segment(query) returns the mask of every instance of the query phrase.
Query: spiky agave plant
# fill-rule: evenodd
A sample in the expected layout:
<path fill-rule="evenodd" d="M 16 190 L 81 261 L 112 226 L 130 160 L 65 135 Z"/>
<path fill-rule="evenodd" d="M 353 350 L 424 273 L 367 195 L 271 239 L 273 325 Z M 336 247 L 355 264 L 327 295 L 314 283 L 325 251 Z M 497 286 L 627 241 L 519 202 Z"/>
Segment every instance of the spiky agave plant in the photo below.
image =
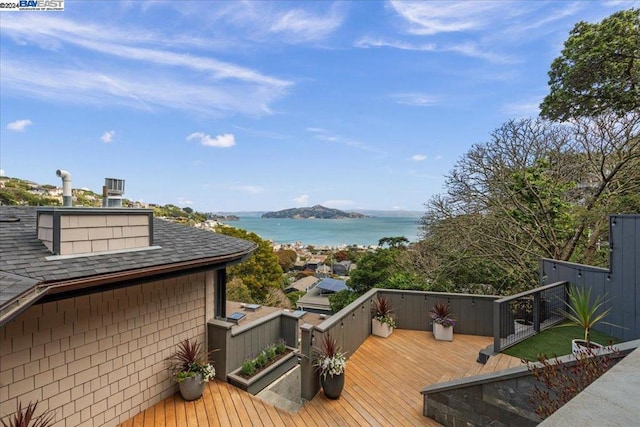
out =
<path fill-rule="evenodd" d="M 41 415 L 35 416 L 38 400 L 34 403 L 30 402 L 23 410 L 21 402 L 18 402 L 17 412 L 11 418 L 10 416 L 7 424 L 4 420 L 0 420 L 3 427 L 47 427 L 53 424 L 55 413 L 49 410 L 44 411 Z"/>
<path fill-rule="evenodd" d="M 373 300 L 373 304 L 371 308 L 371 312 L 374 318 L 383 323 L 388 324 L 391 328 L 395 328 L 394 310 L 390 301 L 387 297 L 379 296 Z"/>
<path fill-rule="evenodd" d="M 454 320 L 447 304 L 443 302 L 437 302 L 434 306 L 430 311 L 431 317 L 435 323 L 437 323 L 445 327 L 455 326 L 455 320 Z"/>
<path fill-rule="evenodd" d="M 591 288 L 587 289 L 582 289 L 575 286 L 571 286 L 568 291 L 568 302 L 563 301 L 569 310 L 560 310 L 562 315 L 573 324 L 580 326 L 584 331 L 584 339 L 590 346 L 590 331 L 596 324 L 601 323 L 607 324 L 613 326 L 617 326 L 604 321 L 603 319 L 609 314 L 611 308 L 600 311 L 606 301 L 604 295 L 598 295 L 592 305 L 591 300 Z"/>
<path fill-rule="evenodd" d="M 203 349 L 202 344 L 195 340 L 186 339 L 178 344 L 178 349 L 170 357 L 170 369 L 178 382 L 183 381 L 188 378 L 196 377 L 197 374 L 201 374 L 203 383 L 215 376 L 215 370 L 211 364 L 207 362 Z"/>
<path fill-rule="evenodd" d="M 346 365 L 346 358 L 345 354 L 338 345 L 336 340 L 329 334 L 323 336 L 320 348 L 314 349 L 317 357 L 314 365 L 318 368 L 320 374 L 325 380 L 327 376 L 334 376 L 344 373 Z"/>

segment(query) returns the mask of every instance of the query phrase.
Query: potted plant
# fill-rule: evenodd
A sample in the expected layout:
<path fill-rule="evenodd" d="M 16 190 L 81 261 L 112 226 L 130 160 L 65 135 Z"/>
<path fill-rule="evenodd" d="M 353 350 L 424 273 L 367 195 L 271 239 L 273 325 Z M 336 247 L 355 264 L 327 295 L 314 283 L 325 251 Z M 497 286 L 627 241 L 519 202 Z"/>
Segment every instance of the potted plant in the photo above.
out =
<path fill-rule="evenodd" d="M 319 372 L 321 385 L 326 396 L 331 399 L 338 399 L 344 386 L 344 374 L 346 366 L 346 360 L 345 353 L 340 351 L 341 350 L 336 341 L 329 333 L 323 337 L 320 349 L 315 347 L 316 359 L 314 364 Z"/>
<path fill-rule="evenodd" d="M 584 331 L 584 339 L 576 339 L 572 340 L 572 352 L 576 356 L 588 349 L 595 354 L 599 354 L 604 345 L 590 341 L 590 331 L 596 324 L 601 323 L 616 326 L 603 320 L 609 313 L 611 308 L 601 311 L 601 309 L 605 303 L 605 295 L 599 295 L 591 304 L 591 289 L 582 289 L 572 285 L 567 292 L 569 302 L 564 302 L 568 310 L 560 310 L 561 313 L 570 323 L 566 325 L 576 325 L 581 327 Z"/>
<path fill-rule="evenodd" d="M 55 421 L 55 412 L 48 409 L 38 416 L 35 415 L 38 402 L 33 403 L 31 402 L 23 409 L 22 404 L 19 400 L 17 408 L 17 412 L 12 416 L 9 416 L 7 422 L 3 419 L 0 422 L 4 427 L 48 427 L 53 425 Z"/>
<path fill-rule="evenodd" d="M 373 300 L 373 304 L 371 308 L 371 313 L 373 314 L 372 323 L 372 334 L 378 336 L 386 338 L 392 333 L 396 325 L 393 315 L 393 309 L 390 300 L 382 295 Z"/>
<path fill-rule="evenodd" d="M 433 322 L 433 333 L 436 340 L 453 341 L 453 328 L 455 324 L 455 320 L 454 320 L 447 304 L 442 302 L 439 302 L 434 305 L 430 312 Z"/>
<path fill-rule="evenodd" d="M 170 369 L 176 382 L 178 383 L 180 392 L 184 400 L 190 401 L 199 399 L 202 395 L 205 383 L 215 376 L 215 370 L 212 364 L 208 363 L 205 352 L 203 351 L 202 344 L 195 340 L 186 339 L 178 345 L 178 349 L 169 359 L 171 363 Z"/>

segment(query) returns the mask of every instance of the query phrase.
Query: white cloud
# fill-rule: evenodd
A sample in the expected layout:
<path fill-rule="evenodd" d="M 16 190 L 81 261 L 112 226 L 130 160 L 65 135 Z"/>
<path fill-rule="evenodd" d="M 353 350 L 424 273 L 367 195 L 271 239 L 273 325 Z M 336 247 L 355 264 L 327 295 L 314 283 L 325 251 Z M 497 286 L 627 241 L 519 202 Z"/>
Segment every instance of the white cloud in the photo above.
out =
<path fill-rule="evenodd" d="M 0 177 L 4 177 L 5 176 L 5 172 L 4 169 L 0 169 Z"/>
<path fill-rule="evenodd" d="M 436 160 L 440 160 L 444 157 L 441 155 L 436 155 L 434 159 Z"/>
<path fill-rule="evenodd" d="M 417 161 L 423 161 L 427 159 L 427 156 L 422 154 L 416 154 L 412 156 L 412 160 Z"/>
<path fill-rule="evenodd" d="M 293 201 L 299 206 L 307 206 L 309 198 L 309 196 L 305 194 L 299 196 L 294 198 Z"/>
<path fill-rule="evenodd" d="M 196 132 L 191 134 L 187 138 L 187 140 L 199 140 L 200 144 L 205 146 L 221 148 L 226 148 L 231 147 L 235 145 L 235 138 L 233 134 L 224 134 L 218 135 L 213 138 L 209 135 L 201 132 Z"/>
<path fill-rule="evenodd" d="M 115 132 L 116 131 L 112 130 L 104 133 L 101 137 L 101 141 L 105 143 L 109 143 L 113 142 L 114 136 L 115 136 Z"/>
<path fill-rule="evenodd" d="M 492 63 L 501 64 L 511 64 L 519 62 L 519 59 L 511 55 L 503 55 L 489 50 L 485 50 L 482 46 L 474 42 L 468 42 L 460 44 L 452 45 L 443 48 L 443 51 L 448 51 L 458 53 L 470 57 L 482 59 L 486 60 Z"/>
<path fill-rule="evenodd" d="M 316 139 L 329 142 L 341 144 L 346 146 L 356 148 L 364 151 L 375 152 L 379 152 L 378 150 L 364 143 L 345 137 L 338 135 L 333 134 L 329 131 L 325 129 L 314 127 L 309 127 L 305 129 L 314 135 Z"/>
<path fill-rule="evenodd" d="M 390 1 L 392 8 L 405 20 L 409 23 L 408 32 L 419 35 L 432 35 L 445 32 L 458 32 L 482 29 L 488 27 L 493 20 L 502 17 L 505 11 L 504 2 L 472 2 L 468 1 L 446 2 L 426 2 Z"/>
<path fill-rule="evenodd" d="M 434 105 L 438 102 L 438 98 L 434 96 L 422 93 L 400 93 L 391 95 L 391 98 L 395 100 L 396 103 L 404 105 L 413 106 L 417 106 L 421 107 Z"/>
<path fill-rule="evenodd" d="M 7 129 L 13 131 L 22 132 L 26 130 L 27 126 L 31 125 L 33 121 L 26 119 L 22 120 L 19 120 L 12 122 L 7 125 Z"/>
<path fill-rule="evenodd" d="M 166 50 L 168 36 L 145 30 L 115 28 L 103 25 L 79 23 L 69 19 L 26 14 L 3 24 L 3 33 L 12 38 L 21 46 L 35 45 L 45 50 L 61 50 L 67 59 L 46 62 L 40 59 L 46 55 L 28 57 L 16 55 L 0 64 L 3 81 L 3 91 L 16 92 L 38 98 L 46 98 L 69 102 L 100 104 L 110 102 L 148 110 L 156 106 L 167 108 L 213 113 L 242 113 L 256 115 L 272 113 L 269 106 L 274 100 L 284 95 L 292 82 L 265 75 L 256 70 L 216 59 L 209 55 L 188 54 L 184 46 L 176 44 L 176 51 Z M 83 55 L 81 61 L 74 60 L 72 47 L 79 47 L 87 51 L 104 55 Z M 84 65 L 71 67 L 64 64 L 76 62 Z M 47 77 L 37 70 L 48 69 Z M 107 59 L 105 67 L 104 54 L 113 57 Z M 144 73 L 128 71 L 144 69 Z"/>
<path fill-rule="evenodd" d="M 295 9 L 281 13 L 274 17 L 274 22 L 269 26 L 269 31 L 275 33 L 284 33 L 289 35 L 289 37 L 299 41 L 313 40 L 317 40 L 325 38 L 342 24 L 344 17 L 335 6 L 326 15 L 315 15 L 303 9 Z"/>
<path fill-rule="evenodd" d="M 380 38 L 376 39 L 368 37 L 363 37 L 354 43 L 354 46 L 359 48 L 382 47 L 387 47 L 399 49 L 403 50 L 422 51 L 436 51 L 436 46 L 434 43 L 420 44 L 413 44 L 408 42 L 393 40 L 395 41 L 384 40 Z"/>
<path fill-rule="evenodd" d="M 502 113 L 511 118 L 519 118 L 534 117 L 538 116 L 540 111 L 539 106 L 541 99 L 537 98 L 532 99 L 528 100 L 518 103 L 511 103 L 504 105 L 501 109 Z"/>
<path fill-rule="evenodd" d="M 352 200 L 341 199 L 337 199 L 335 200 L 330 200 L 324 201 L 321 205 L 323 206 L 332 208 L 337 209 L 342 209 L 351 207 L 355 205 L 355 202 Z"/>
<path fill-rule="evenodd" d="M 419 51 L 444 52 L 452 52 L 471 57 L 483 59 L 493 63 L 502 64 L 515 63 L 519 61 L 513 56 L 509 55 L 503 55 L 490 50 L 485 50 L 480 44 L 473 42 L 469 42 L 454 44 L 447 44 L 437 45 L 433 43 L 424 44 L 418 43 L 412 43 L 404 41 L 389 41 L 380 39 L 362 38 L 354 44 L 355 47 L 364 48 L 375 48 L 388 47 L 402 50 Z"/>

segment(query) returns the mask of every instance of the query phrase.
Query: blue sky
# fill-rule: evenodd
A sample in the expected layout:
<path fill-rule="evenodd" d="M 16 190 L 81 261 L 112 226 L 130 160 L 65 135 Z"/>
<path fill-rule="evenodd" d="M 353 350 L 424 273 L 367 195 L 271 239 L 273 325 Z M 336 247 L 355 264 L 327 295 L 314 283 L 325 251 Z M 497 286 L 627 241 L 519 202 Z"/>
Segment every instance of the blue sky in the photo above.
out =
<path fill-rule="evenodd" d="M 491 132 L 509 119 L 538 115 L 538 105 L 547 92 L 547 71 L 577 21 L 597 22 L 619 10 L 640 6 L 638 1 L 411 2 L 345 1 L 234 2 L 230 1 L 65 1 L 64 12 L 0 12 L 0 168 L 7 176 L 60 185 L 54 171 L 60 168 L 71 171 L 74 187 L 100 191 L 105 177 L 126 179 L 126 198 L 209 211 L 275 210 L 320 204 L 341 209 L 392 209 L 423 210 L 423 203 L 443 188 L 444 176 L 473 144 L 487 141 Z"/>

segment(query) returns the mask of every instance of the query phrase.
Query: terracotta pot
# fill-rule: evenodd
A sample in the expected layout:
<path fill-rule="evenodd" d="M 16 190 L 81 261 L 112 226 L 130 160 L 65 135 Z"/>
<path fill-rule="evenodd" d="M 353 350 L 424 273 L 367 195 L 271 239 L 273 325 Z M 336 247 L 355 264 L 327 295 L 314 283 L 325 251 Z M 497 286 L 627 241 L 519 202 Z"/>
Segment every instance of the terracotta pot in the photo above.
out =
<path fill-rule="evenodd" d="M 328 375 L 326 377 L 322 376 L 320 378 L 321 385 L 324 393 L 327 398 L 332 399 L 338 399 L 344 387 L 344 373 L 332 376 Z"/>

